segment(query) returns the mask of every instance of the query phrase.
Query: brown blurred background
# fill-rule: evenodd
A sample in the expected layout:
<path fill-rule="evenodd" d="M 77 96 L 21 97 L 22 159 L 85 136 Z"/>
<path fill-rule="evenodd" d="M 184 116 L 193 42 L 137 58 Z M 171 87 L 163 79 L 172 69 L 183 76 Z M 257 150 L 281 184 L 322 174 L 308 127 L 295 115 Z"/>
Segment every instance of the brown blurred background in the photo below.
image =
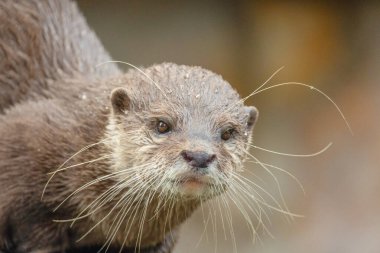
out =
<path fill-rule="evenodd" d="M 193 1 L 125 1 L 77 0 L 89 22 L 115 60 L 127 61 L 137 65 L 147 66 L 166 61 L 190 65 L 200 65 L 222 75 L 228 81 L 245 97 L 281 66 L 286 66 L 268 85 L 291 81 L 304 82 L 323 90 L 339 104 L 353 128 L 354 136 L 350 134 L 338 112 L 330 102 L 314 91 L 302 87 L 290 86 L 277 88 L 257 95 L 247 101 L 260 109 L 260 118 L 255 130 L 255 145 L 290 153 L 313 153 L 331 142 L 335 143 L 328 151 L 317 157 L 309 158 L 292 158 L 275 155 L 252 149 L 251 153 L 263 161 L 286 169 L 297 177 L 305 187 L 306 195 L 290 177 L 283 173 L 272 170 L 279 180 L 286 201 L 291 211 L 305 216 L 289 223 L 285 215 L 275 211 L 267 212 L 272 222 L 266 224 L 274 238 L 260 230 L 260 240 L 254 245 L 238 208 L 232 208 L 234 228 L 238 252 L 324 253 L 349 252 L 380 252 L 380 21 L 380 3 L 375 1 L 340 2 L 282 1 Z M 175 252 L 234 252 L 231 238 L 224 239 L 222 226 L 218 222 L 217 243 L 214 238 L 215 232 L 210 222 L 201 242 L 196 246 L 204 229 L 202 214 L 200 210 L 182 228 L 180 240 Z M 246 169 L 262 179 L 257 178 L 246 172 L 246 176 L 260 184 L 279 200 L 275 182 L 267 172 L 259 166 L 247 164 Z"/>

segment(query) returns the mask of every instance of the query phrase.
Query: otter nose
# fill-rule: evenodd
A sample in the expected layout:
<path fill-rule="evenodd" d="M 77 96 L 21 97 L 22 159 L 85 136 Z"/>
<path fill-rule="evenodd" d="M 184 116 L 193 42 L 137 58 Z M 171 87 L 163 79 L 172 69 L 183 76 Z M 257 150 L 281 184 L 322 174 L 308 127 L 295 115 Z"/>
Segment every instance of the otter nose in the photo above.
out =
<path fill-rule="evenodd" d="M 215 161 L 216 155 L 214 154 L 209 154 L 205 152 L 201 151 L 189 151 L 185 150 L 181 152 L 182 157 L 192 166 L 200 168 L 206 168 L 214 159 Z"/>

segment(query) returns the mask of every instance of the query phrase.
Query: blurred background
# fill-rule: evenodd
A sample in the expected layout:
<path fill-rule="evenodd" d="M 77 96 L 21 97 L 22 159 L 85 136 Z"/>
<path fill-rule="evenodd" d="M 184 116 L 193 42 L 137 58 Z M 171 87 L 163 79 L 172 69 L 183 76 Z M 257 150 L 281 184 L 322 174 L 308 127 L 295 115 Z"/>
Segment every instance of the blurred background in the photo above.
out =
<path fill-rule="evenodd" d="M 305 216 L 288 221 L 287 215 L 266 209 L 270 222 L 264 221 L 272 237 L 262 229 L 258 229 L 259 239 L 253 244 L 250 234 L 239 208 L 231 208 L 237 252 L 278 253 L 380 252 L 380 19 L 380 3 L 376 1 L 348 1 L 344 2 L 320 1 L 216 1 L 167 1 L 77 0 L 87 19 L 115 60 L 127 61 L 140 66 L 163 62 L 202 66 L 222 75 L 244 97 L 258 87 L 281 66 L 286 67 L 270 81 L 267 86 L 290 81 L 302 82 L 314 86 L 328 94 L 342 109 L 354 132 L 353 137 L 335 107 L 325 98 L 312 89 L 296 86 L 278 87 L 253 96 L 246 103 L 257 106 L 261 114 L 254 132 L 254 144 L 265 148 L 288 153 L 304 154 L 316 152 L 332 142 L 331 148 L 317 157 L 305 158 L 285 157 L 251 148 L 251 153 L 263 162 L 275 165 L 287 170 L 298 178 L 304 186 L 305 194 L 291 177 L 281 171 L 271 168 L 272 173 L 278 178 L 284 198 L 291 212 Z M 234 252 L 234 244 L 228 232 L 225 238 L 221 221 L 209 222 L 205 231 L 203 213 L 200 209 L 182 228 L 180 240 L 175 249 L 175 253 L 198 252 Z M 261 167 L 247 162 L 245 177 L 256 182 L 281 202 L 275 179 Z M 209 210 L 206 206 L 203 212 L 207 217 Z M 253 223 L 258 222 L 252 214 Z M 271 202 L 267 194 L 266 199 Z"/>

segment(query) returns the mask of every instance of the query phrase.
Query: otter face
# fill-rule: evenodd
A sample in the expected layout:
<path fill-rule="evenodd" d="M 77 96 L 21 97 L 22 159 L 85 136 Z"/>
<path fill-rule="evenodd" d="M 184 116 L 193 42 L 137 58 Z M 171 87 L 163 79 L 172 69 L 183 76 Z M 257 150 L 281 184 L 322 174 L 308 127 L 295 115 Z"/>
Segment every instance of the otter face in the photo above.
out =
<path fill-rule="evenodd" d="M 116 139 L 114 148 L 116 169 L 120 171 L 125 170 L 133 171 L 133 177 L 125 180 L 138 181 L 161 194 L 192 198 L 208 198 L 218 195 L 228 189 L 229 182 L 242 167 L 242 163 L 245 158 L 253 127 L 258 115 L 256 108 L 244 106 L 236 92 L 224 81 L 218 76 L 208 71 L 201 69 L 181 66 L 182 74 L 178 65 L 175 72 L 162 74 L 166 79 L 160 76 L 155 80 L 166 85 L 157 89 L 148 83 L 139 90 L 120 88 L 114 90 L 111 97 L 113 107 L 111 136 Z M 188 83 L 192 75 L 191 90 L 184 88 L 183 83 Z M 164 90 L 171 90 L 167 94 Z"/>

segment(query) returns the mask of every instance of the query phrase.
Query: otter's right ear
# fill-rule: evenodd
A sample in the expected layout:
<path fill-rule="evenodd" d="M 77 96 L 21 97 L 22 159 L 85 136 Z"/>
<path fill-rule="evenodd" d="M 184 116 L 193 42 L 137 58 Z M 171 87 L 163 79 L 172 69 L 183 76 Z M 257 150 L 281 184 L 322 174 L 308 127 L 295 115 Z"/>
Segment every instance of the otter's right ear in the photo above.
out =
<path fill-rule="evenodd" d="M 115 114 L 123 114 L 130 109 L 131 100 L 130 99 L 128 95 L 126 90 L 123 88 L 117 88 L 113 90 L 111 94 L 111 100 L 113 112 Z"/>
<path fill-rule="evenodd" d="M 259 115 L 257 108 L 253 106 L 246 106 L 245 108 L 247 115 L 248 113 L 247 127 L 249 131 L 252 130 L 258 118 L 258 113 Z"/>

